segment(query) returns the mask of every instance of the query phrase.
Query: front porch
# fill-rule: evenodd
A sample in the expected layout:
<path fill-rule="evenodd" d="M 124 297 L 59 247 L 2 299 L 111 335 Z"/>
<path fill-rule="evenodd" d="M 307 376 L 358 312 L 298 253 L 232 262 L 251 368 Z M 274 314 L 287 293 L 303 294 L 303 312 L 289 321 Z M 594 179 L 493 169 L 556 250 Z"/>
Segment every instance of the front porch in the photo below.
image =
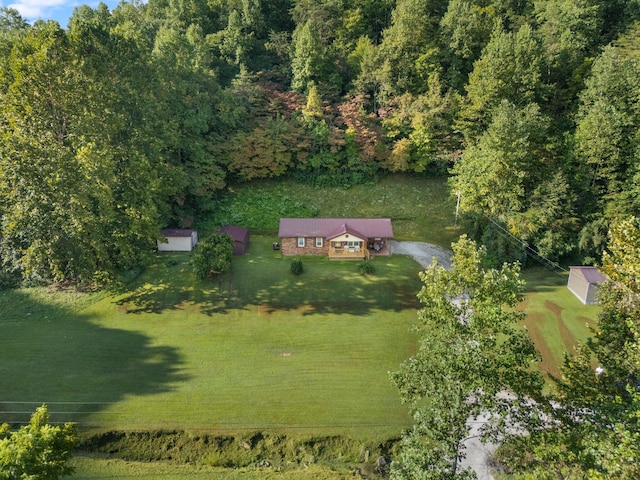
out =
<path fill-rule="evenodd" d="M 331 245 L 328 253 L 329 259 L 342 260 L 352 259 L 357 260 L 367 259 L 370 258 L 370 254 L 368 250 L 360 247 L 355 247 L 337 246 Z"/>
<path fill-rule="evenodd" d="M 342 260 L 351 259 L 359 260 L 366 259 L 370 259 L 376 256 L 388 256 L 391 254 L 390 249 L 390 243 L 380 239 L 365 241 L 329 241 L 328 255 L 330 259 Z"/>

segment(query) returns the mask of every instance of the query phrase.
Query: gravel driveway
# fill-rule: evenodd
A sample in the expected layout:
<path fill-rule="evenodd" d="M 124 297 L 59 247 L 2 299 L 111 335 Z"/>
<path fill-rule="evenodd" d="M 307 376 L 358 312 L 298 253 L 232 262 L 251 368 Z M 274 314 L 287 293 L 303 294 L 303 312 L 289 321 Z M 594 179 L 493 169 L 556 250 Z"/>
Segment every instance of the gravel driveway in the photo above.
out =
<path fill-rule="evenodd" d="M 451 269 L 451 258 L 452 252 L 439 246 L 423 242 L 403 241 L 402 242 L 393 240 L 391 242 L 391 250 L 393 254 L 402 254 L 411 256 L 424 267 L 431 265 L 434 256 L 442 266 L 443 265 L 447 269 Z"/>

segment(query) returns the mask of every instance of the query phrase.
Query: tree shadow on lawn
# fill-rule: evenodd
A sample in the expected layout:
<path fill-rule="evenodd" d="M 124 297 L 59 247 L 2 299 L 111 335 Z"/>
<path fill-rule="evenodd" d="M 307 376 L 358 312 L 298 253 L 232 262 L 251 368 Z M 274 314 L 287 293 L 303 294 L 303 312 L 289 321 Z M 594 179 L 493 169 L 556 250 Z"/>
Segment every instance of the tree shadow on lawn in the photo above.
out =
<path fill-rule="evenodd" d="M 547 269 L 543 267 L 530 267 L 522 271 L 522 276 L 526 283 L 526 292 L 535 292 L 542 293 L 556 291 L 558 287 L 566 286 L 568 279 L 568 275 L 565 273 L 558 273 L 552 270 Z"/>
<path fill-rule="evenodd" d="M 152 313 L 159 314 L 168 310 L 185 310 L 189 305 L 193 288 L 193 270 L 189 263 L 190 256 L 186 254 L 166 254 L 158 256 L 158 261 L 153 265 L 147 268 L 141 277 L 132 283 L 119 285 L 112 289 L 112 293 L 119 296 L 116 303 L 124 313 Z"/>
<path fill-rule="evenodd" d="M 226 312 L 231 309 L 242 309 L 251 306 L 258 307 L 262 313 L 298 310 L 304 315 L 321 314 L 342 314 L 367 315 L 376 310 L 388 310 L 397 312 L 410 308 L 418 308 L 419 304 L 416 295 L 421 286 L 416 272 L 413 281 L 406 272 L 399 273 L 394 280 L 388 273 L 366 277 L 354 273 L 357 267 L 355 262 L 342 262 L 327 269 L 318 258 L 314 261 L 306 260 L 303 274 L 296 276 L 289 272 L 289 260 L 279 260 L 273 263 L 273 270 L 280 270 L 263 277 L 249 270 L 232 272 L 219 279 L 219 287 L 213 294 L 207 289 L 194 292 L 193 300 L 201 306 L 201 312 L 209 315 Z"/>
<path fill-rule="evenodd" d="M 290 281 L 258 290 L 255 294 L 255 303 L 261 307 L 261 311 L 265 313 L 287 310 L 302 310 L 302 315 L 325 314 L 336 314 L 369 315 L 375 310 L 383 310 L 399 312 L 411 308 L 419 308 L 419 303 L 416 296 L 418 290 L 413 291 L 408 288 L 403 288 L 391 281 L 382 281 L 380 285 L 371 286 L 363 282 L 359 283 L 347 278 L 337 278 L 329 282 L 317 282 L 313 280 L 301 279 L 294 281 Z"/>
<path fill-rule="evenodd" d="M 393 261 L 379 260 L 378 273 L 365 277 L 357 272 L 358 262 L 332 262 L 325 258 L 304 258 L 304 274 L 295 277 L 290 271 L 291 258 L 274 257 L 272 252 L 259 251 L 257 254 L 234 258 L 231 271 L 203 281 L 196 280 L 189 262 L 189 254 L 165 255 L 159 256 L 156 264 L 147 270 L 137 282 L 121 290 L 116 302 L 122 312 L 135 314 L 146 313 L 160 314 L 169 311 L 180 311 L 210 315 L 255 307 L 266 313 L 282 310 L 302 310 L 305 315 L 316 314 L 337 314 L 342 313 L 366 315 L 375 310 L 401 311 L 410 308 L 418 308 L 419 304 L 416 295 L 422 286 L 418 278 L 419 265 L 401 256 Z"/>
<path fill-rule="evenodd" d="M 0 297 L 0 310 L 5 312 L 0 320 L 0 349 L 3 353 L 0 368 L 0 423 L 26 423 L 35 408 L 44 403 L 48 404 L 52 422 L 70 422 L 100 426 L 106 417 L 96 420 L 92 417 L 127 396 L 142 396 L 172 391 L 178 383 L 189 379 L 182 371 L 183 359 L 174 347 L 151 345 L 151 338 L 139 333 L 92 324 L 90 315 L 82 315 L 53 302 L 39 301 L 20 291 L 11 291 Z"/>

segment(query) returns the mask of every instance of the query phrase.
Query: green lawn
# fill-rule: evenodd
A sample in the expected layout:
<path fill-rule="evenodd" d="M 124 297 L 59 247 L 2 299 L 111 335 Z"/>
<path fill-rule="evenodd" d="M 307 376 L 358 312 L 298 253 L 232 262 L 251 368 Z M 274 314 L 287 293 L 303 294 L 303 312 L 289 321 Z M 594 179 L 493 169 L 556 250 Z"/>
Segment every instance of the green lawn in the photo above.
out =
<path fill-rule="evenodd" d="M 426 241 L 448 247 L 461 231 L 454 225 L 454 204 L 443 181 L 399 176 L 382 178 L 380 184 L 341 189 L 318 189 L 290 182 L 263 182 L 236 189 L 237 200 L 226 199 L 220 213 L 229 221 L 255 227 L 247 256 L 234 258 L 232 272 L 203 283 L 194 279 L 186 254 L 163 255 L 137 279 L 120 290 L 88 294 L 39 288 L 0 291 L 0 421 L 25 421 L 38 404 L 48 403 L 54 421 L 78 421 L 81 431 L 173 429 L 215 433 L 235 433 L 261 430 L 299 435 L 340 435 L 372 441 L 395 437 L 411 422 L 387 374 L 414 352 L 415 338 L 410 329 L 416 320 L 419 265 L 406 257 L 375 258 L 376 274 L 365 277 L 358 273 L 357 262 L 331 262 L 324 258 L 303 258 L 304 274 L 296 278 L 289 271 L 290 261 L 272 250 L 279 217 L 310 211 L 319 216 L 391 217 L 397 239 Z M 594 324 L 599 307 L 582 305 L 566 288 L 567 277 L 541 268 L 524 271 L 528 291 L 522 307 L 527 314 L 526 325 L 543 358 L 542 370 L 557 376 L 564 353 L 589 336 L 587 325 Z M 79 473 L 73 478 L 138 478 L 256 478 L 255 471 L 208 469 L 159 464 L 153 466 L 91 457 L 74 458 Z M 343 478 L 326 468 L 314 467 L 285 476 L 261 471 L 259 478 Z M 218 218 L 199 226 L 206 230 L 224 219 Z"/>
<path fill-rule="evenodd" d="M 568 274 L 560 274 L 541 268 L 533 268 L 523 272 L 523 276 L 527 283 L 527 292 L 521 308 L 527 313 L 525 323 L 531 337 L 543 358 L 541 369 L 548 374 L 558 376 L 566 352 L 573 353 L 577 344 L 583 342 L 591 335 L 589 326 L 595 326 L 599 307 L 594 305 L 584 305 L 567 289 Z"/>
<path fill-rule="evenodd" d="M 406 175 L 383 175 L 376 184 L 357 185 L 349 188 L 333 187 L 318 188 L 298 182 L 278 180 L 253 182 L 235 187 L 219 200 L 219 207 L 212 218 L 199 224 L 200 228 L 213 230 L 221 224 L 239 224 L 262 232 L 276 234 L 280 217 L 362 217 L 392 218 L 396 240 L 424 241 L 449 248 L 462 231 L 456 224 L 455 214 L 456 200 L 450 194 L 446 179 L 417 177 Z"/>
<path fill-rule="evenodd" d="M 53 294 L 39 288 L 1 292 L 0 310 L 5 312 L 0 326 L 0 348 L 3 353 L 0 380 L 0 420 L 24 420 L 38 403 L 48 402 L 54 421 L 70 420 L 102 429 L 181 429 L 219 432 L 258 429 L 337 434 L 374 438 L 397 435 L 410 420 L 387 376 L 414 350 L 414 340 L 410 328 L 416 317 L 419 266 L 406 257 L 376 258 L 377 273 L 366 278 L 357 273 L 357 262 L 331 262 L 324 258 L 303 259 L 305 273 L 297 278 L 289 273 L 290 262 L 271 250 L 271 237 L 252 237 L 249 255 L 234 259 L 232 273 L 202 284 L 194 280 L 186 254 L 164 255 L 129 288 L 114 295 Z"/>

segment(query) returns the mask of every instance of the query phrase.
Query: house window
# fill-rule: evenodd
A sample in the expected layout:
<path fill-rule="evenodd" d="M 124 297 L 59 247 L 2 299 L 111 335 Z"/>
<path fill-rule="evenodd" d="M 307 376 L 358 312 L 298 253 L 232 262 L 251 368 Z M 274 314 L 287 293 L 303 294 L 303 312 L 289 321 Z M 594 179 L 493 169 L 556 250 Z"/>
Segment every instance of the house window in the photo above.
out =
<path fill-rule="evenodd" d="M 297 243 L 298 247 L 305 247 L 305 237 L 298 237 L 297 239 Z"/>
<path fill-rule="evenodd" d="M 346 243 L 348 248 L 359 248 L 361 244 L 361 242 L 357 241 L 347 241 Z"/>
<path fill-rule="evenodd" d="M 323 237 L 316 237 L 315 240 L 315 246 L 319 248 L 322 247 L 323 247 Z"/>

